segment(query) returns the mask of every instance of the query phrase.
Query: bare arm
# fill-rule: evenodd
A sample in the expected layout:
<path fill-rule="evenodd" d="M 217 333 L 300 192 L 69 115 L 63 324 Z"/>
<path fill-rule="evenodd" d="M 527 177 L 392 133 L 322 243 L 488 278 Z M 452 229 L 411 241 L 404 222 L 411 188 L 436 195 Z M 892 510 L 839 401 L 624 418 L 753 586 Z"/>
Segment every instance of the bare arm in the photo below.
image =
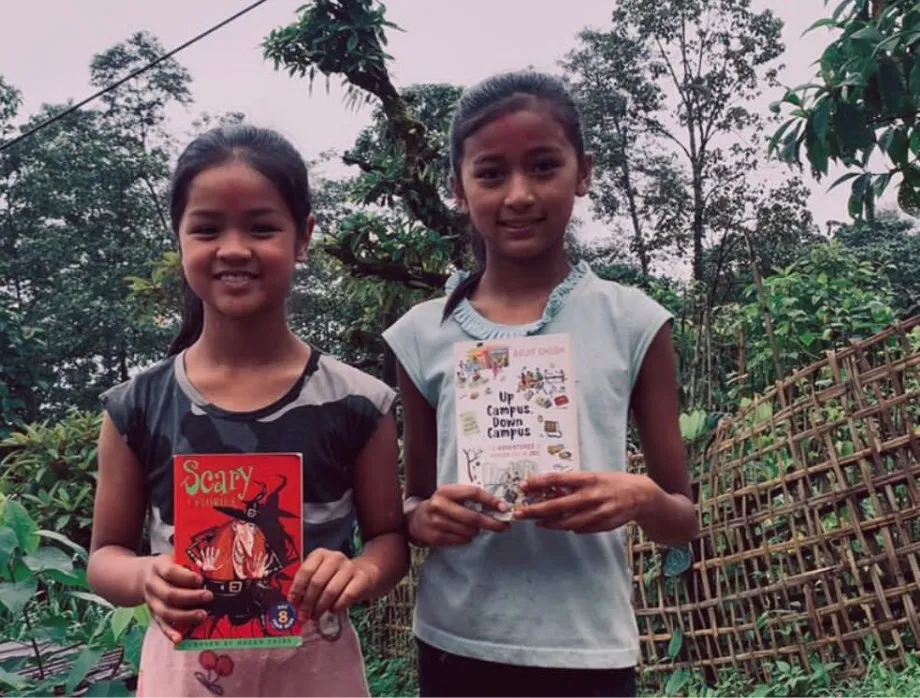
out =
<path fill-rule="evenodd" d="M 356 507 L 360 527 L 365 543 L 364 551 L 355 561 L 370 577 L 371 583 L 358 600 L 377 598 L 395 587 L 406 573 L 409 566 L 408 546 L 403 530 L 403 515 L 398 473 L 398 446 L 395 419 L 391 412 L 387 416 L 356 459 L 355 486 Z"/>
<path fill-rule="evenodd" d="M 137 556 L 136 551 L 142 534 L 144 518 L 147 503 L 141 466 L 116 429 L 109 416 L 104 414 L 99 441 L 98 456 L 99 470 L 94 507 L 90 557 L 88 565 L 88 581 L 98 594 L 118 606 L 135 606 L 144 603 L 143 581 L 152 558 Z"/>
<path fill-rule="evenodd" d="M 429 498 L 437 488 L 437 434 L 436 411 L 427 401 L 397 361 L 397 377 L 404 413 L 404 458 L 406 469 L 406 495 L 411 497 Z"/>
<path fill-rule="evenodd" d="M 679 427 L 678 388 L 675 355 L 670 325 L 666 325 L 658 333 L 648 349 L 633 391 L 631 405 L 639 429 L 641 444 L 648 474 L 656 486 L 652 488 L 637 521 L 650 539 L 662 545 L 676 546 L 693 539 L 699 533 L 699 524 L 692 496 L 684 446 Z"/>

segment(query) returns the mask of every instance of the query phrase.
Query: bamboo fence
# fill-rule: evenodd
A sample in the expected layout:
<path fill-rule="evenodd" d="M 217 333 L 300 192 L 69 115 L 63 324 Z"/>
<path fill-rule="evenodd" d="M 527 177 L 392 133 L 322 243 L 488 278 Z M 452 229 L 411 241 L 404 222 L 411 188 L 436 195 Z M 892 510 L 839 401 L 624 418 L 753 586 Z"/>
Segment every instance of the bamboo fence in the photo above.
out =
<path fill-rule="evenodd" d="M 798 371 L 761 396 L 754 396 L 737 414 L 720 422 L 694 463 L 693 486 L 702 528 L 700 536 L 692 543 L 693 563 L 686 571 L 672 575 L 663 564 L 663 552 L 631 526 L 628 548 L 635 580 L 634 607 L 640 632 L 643 684 L 660 687 L 676 669 L 689 668 L 716 682 L 721 671 L 739 671 L 758 682 L 774 680 L 779 661 L 811 671 L 818 661 L 837 676 L 864 673 L 871 658 L 902 666 L 920 646 L 920 353 L 919 316 L 862 342 L 855 342 Z M 415 572 L 390 596 L 370 609 L 370 643 L 382 656 L 405 656 L 414 651 L 411 635 L 412 596 L 416 581 Z M 642 471 L 641 455 L 632 457 L 631 469 Z"/>

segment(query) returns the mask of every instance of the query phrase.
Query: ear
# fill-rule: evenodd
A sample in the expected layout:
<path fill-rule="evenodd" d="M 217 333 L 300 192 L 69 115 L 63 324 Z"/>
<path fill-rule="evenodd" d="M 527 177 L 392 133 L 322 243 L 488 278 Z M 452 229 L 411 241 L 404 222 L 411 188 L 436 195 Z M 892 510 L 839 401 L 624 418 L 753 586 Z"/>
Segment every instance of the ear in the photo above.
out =
<path fill-rule="evenodd" d="M 584 159 L 579 174 L 579 180 L 576 187 L 576 196 L 583 197 L 589 193 L 595 159 L 594 153 L 585 153 Z"/>
<path fill-rule="evenodd" d="M 453 175 L 449 179 L 449 185 L 454 194 L 455 198 L 462 213 L 467 214 L 469 213 L 468 203 L 464 193 L 461 181 Z"/>
<path fill-rule="evenodd" d="M 309 247 L 315 226 L 315 217 L 311 214 L 307 218 L 304 235 L 297 241 L 296 256 L 296 262 L 305 263 L 309 257 Z"/>

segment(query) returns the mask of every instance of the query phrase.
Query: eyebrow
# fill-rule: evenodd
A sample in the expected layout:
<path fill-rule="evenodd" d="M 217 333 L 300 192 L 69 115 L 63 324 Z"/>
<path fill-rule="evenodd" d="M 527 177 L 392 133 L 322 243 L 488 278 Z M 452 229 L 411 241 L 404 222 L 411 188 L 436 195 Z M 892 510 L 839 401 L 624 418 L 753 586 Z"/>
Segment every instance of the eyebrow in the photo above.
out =
<path fill-rule="evenodd" d="M 280 215 L 283 213 L 276 208 L 268 207 L 262 207 L 245 211 L 245 215 L 252 217 L 271 215 Z M 200 208 L 196 208 L 189 211 L 188 215 L 203 218 L 218 218 L 223 215 L 221 211 Z"/>
<path fill-rule="evenodd" d="M 545 145 L 534 148 L 526 153 L 527 157 L 537 157 L 543 155 L 558 155 L 563 152 L 563 148 L 555 145 L 548 146 Z M 502 155 L 488 152 L 473 159 L 473 163 L 477 164 L 501 161 L 505 159 Z"/>

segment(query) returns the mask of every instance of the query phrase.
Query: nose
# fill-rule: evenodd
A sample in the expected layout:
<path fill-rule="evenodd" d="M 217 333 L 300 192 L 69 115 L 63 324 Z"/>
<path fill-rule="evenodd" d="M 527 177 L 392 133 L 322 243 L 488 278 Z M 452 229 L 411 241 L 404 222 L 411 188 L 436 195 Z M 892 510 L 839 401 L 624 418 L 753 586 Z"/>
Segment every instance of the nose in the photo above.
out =
<path fill-rule="evenodd" d="M 252 257 L 252 251 L 249 245 L 247 236 L 238 231 L 232 230 L 221 236 L 220 244 L 217 254 L 218 258 L 225 260 L 246 260 Z"/>
<path fill-rule="evenodd" d="M 535 199 L 531 179 L 524 173 L 515 172 L 511 177 L 505 199 L 505 205 L 514 210 L 520 210 L 525 209 L 532 205 Z"/>

